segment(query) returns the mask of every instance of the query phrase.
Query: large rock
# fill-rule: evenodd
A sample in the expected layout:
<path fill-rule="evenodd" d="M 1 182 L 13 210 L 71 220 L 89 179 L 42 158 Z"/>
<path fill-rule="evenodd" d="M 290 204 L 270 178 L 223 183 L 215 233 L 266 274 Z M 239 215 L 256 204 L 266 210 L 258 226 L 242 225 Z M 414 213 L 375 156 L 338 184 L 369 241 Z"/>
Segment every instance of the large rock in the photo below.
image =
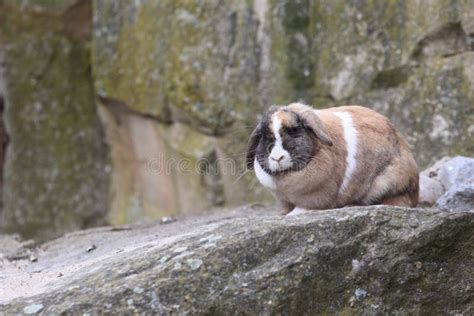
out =
<path fill-rule="evenodd" d="M 458 156 L 451 159 L 444 164 L 440 170 L 440 180 L 443 185 L 446 189 L 450 189 L 452 186 L 462 184 L 470 181 L 474 181 L 474 158 L 465 157 L 461 156 Z"/>
<path fill-rule="evenodd" d="M 445 156 L 426 169 L 420 172 L 420 176 L 425 176 L 429 178 L 433 179 L 439 182 L 443 187 L 443 189 L 445 189 L 441 182 L 440 175 L 442 167 L 450 160 L 453 158 L 449 156 Z"/>
<path fill-rule="evenodd" d="M 94 19 L 92 47 L 92 65 L 95 88 L 103 97 L 119 101 L 133 118 L 124 118 L 127 124 L 117 127 L 114 120 L 105 119 L 112 152 L 114 171 L 111 187 L 113 223 L 121 223 L 130 218 L 150 217 L 202 209 L 224 204 L 231 205 L 268 198 L 251 175 L 236 182 L 242 170 L 246 142 L 260 112 L 271 104 L 283 104 L 298 100 L 320 107 L 356 103 L 368 106 L 389 116 L 411 143 L 421 168 L 448 154 L 472 154 L 473 121 L 472 108 L 474 97 L 471 87 L 474 79 L 472 43 L 472 24 L 469 19 L 474 13 L 474 6 L 468 2 L 435 0 L 429 6 L 414 1 L 376 2 L 368 4 L 363 1 L 270 1 L 266 0 L 210 2 L 204 5 L 171 1 L 147 1 L 124 2 L 96 0 L 93 5 Z M 170 160 L 184 157 L 188 162 L 234 160 L 239 172 L 218 172 L 206 178 L 197 172 L 184 178 L 179 172 L 151 176 L 134 166 L 157 160 L 158 156 Z M 132 125 L 146 126 L 147 146 L 141 145 L 143 139 Z M 186 135 L 194 135 L 182 141 L 176 138 L 175 130 L 186 130 Z M 151 182 L 161 189 L 154 190 L 147 187 Z M 157 198 L 165 195 L 162 203 L 156 203 Z"/>
<path fill-rule="evenodd" d="M 453 186 L 443 195 L 436 201 L 436 206 L 442 210 L 447 211 L 467 212 L 468 211 L 474 212 L 474 180 L 458 184 Z"/>
<path fill-rule="evenodd" d="M 432 166 L 420 173 L 420 185 L 419 206 L 431 206 L 435 205 L 445 211 L 467 211 L 474 210 L 474 192 L 473 188 L 474 178 L 474 159 L 469 157 L 457 156 L 453 158 L 449 157 L 444 157 L 438 161 Z"/>
<path fill-rule="evenodd" d="M 435 205 L 440 209 L 446 211 L 474 211 L 474 159 L 469 157 L 457 156 L 453 158 L 449 157 L 444 157 L 435 163 L 434 165 L 420 173 L 420 187 L 419 206 L 431 206 Z"/>
<path fill-rule="evenodd" d="M 444 193 L 445 191 L 442 184 L 438 181 L 423 174 L 421 174 L 419 178 L 419 195 L 418 206 L 422 207 L 425 206 L 433 206 L 437 201 Z"/>
<path fill-rule="evenodd" d="M 111 149 L 114 172 L 111 185 L 111 222 L 124 223 L 131 219 L 156 218 L 163 215 L 202 210 L 225 204 L 234 205 L 263 198 L 265 194 L 252 177 L 238 178 L 245 172 L 243 160 L 247 138 L 262 108 L 259 98 L 259 46 L 257 41 L 258 19 L 251 2 L 226 1 L 218 3 L 199 4 L 190 2 L 178 4 L 174 1 L 119 2 L 106 0 L 94 2 L 94 26 L 92 52 L 92 65 L 95 87 L 104 99 L 104 120 Z M 154 173 L 147 169 L 148 165 L 156 166 L 159 160 L 168 165 L 186 164 L 190 169 L 184 171 L 172 165 L 167 172 Z M 120 123 L 109 114 L 117 111 L 115 104 L 121 104 Z M 224 170 L 218 163 L 232 163 L 231 169 Z"/>
<path fill-rule="evenodd" d="M 432 0 L 429 6 L 419 1 L 345 1 L 341 0 L 301 1 L 276 0 L 181 2 L 174 1 L 46 0 L 40 2 L 5 0 L 0 3 L 1 49 L 8 66 L 4 121 L 12 140 L 4 166 L 5 207 L 2 222 L 26 235 L 43 234 L 45 238 L 70 230 L 103 222 L 106 210 L 110 209 L 110 222 L 121 223 L 254 201 L 262 201 L 269 197 L 251 174 L 243 176 L 246 141 L 261 111 L 270 104 L 283 104 L 298 100 L 321 107 L 353 103 L 366 105 L 387 115 L 408 138 L 422 169 L 443 155 L 473 155 L 474 96 L 473 3 L 461 0 Z M 102 133 L 97 118 L 96 94 L 102 98 L 100 111 L 110 148 L 111 169 L 107 166 Z M 192 172 L 183 173 L 179 165 L 165 173 L 155 172 L 156 161 L 177 161 L 192 166 Z M 5 137 L 0 136 L 0 145 L 5 145 Z"/>
<path fill-rule="evenodd" d="M 441 182 L 447 191 L 444 195 L 439 198 L 436 204 L 440 209 L 447 211 L 474 211 L 474 159 L 472 158 L 459 156 L 448 161 L 441 167 L 439 177 Z"/>
<path fill-rule="evenodd" d="M 5 162 L 0 167 L 4 169 L 3 190 L 3 208 L 0 212 L 0 228 L 8 232 L 18 232 L 27 237 L 33 236 L 43 239 L 52 238 L 73 230 L 105 223 L 107 208 L 108 177 L 106 172 L 107 150 L 96 106 L 90 68 L 90 56 L 85 42 L 90 31 L 90 1 L 43 1 L 37 5 L 15 1 L 0 1 L 0 49 L 4 53 L 5 73 L 5 112 L 2 118 L 5 122 L 9 140 Z"/>
<path fill-rule="evenodd" d="M 164 226 L 107 228 L 72 234 L 42 246 L 38 251 L 38 262 L 21 265 L 24 269 L 11 268 L 8 263 L 0 266 L 2 300 L 0 314 L 40 313 L 45 314 L 126 314 L 130 313 L 185 314 L 374 314 L 470 314 L 474 312 L 474 257 L 474 213 L 451 213 L 426 210 L 378 206 L 363 208 L 350 208 L 309 213 L 289 218 L 273 215 L 261 207 L 247 208 L 195 218 Z"/>
<path fill-rule="evenodd" d="M 417 160 L 422 168 L 449 154 L 472 154 L 474 150 L 472 139 L 474 119 L 472 108 L 474 97 L 472 89 L 474 75 L 472 45 L 472 23 L 467 22 L 474 11 L 473 3 L 463 1 L 431 1 L 429 6 L 423 3 L 414 1 L 376 2 L 356 1 L 282 1 L 273 1 L 268 16 L 271 25 L 268 29 L 271 35 L 270 84 L 273 92 L 268 99 L 272 102 L 283 103 L 299 98 L 318 107 L 345 104 L 360 104 L 368 106 L 387 115 L 409 140 L 413 147 Z"/>
<path fill-rule="evenodd" d="M 20 236 L 16 235 L 0 235 L 0 258 L 5 258 L 8 260 L 12 261 L 29 258 L 32 254 L 32 248 L 35 248 L 35 244 L 32 240 L 24 241 L 21 240 Z"/>
<path fill-rule="evenodd" d="M 474 61 L 474 52 L 467 52 L 456 56 L 425 60 L 412 69 L 403 82 L 380 88 L 375 85 L 371 90 L 359 95 L 355 99 L 355 103 L 368 104 L 375 109 L 388 115 L 394 123 L 408 139 L 421 167 L 433 163 L 442 156 L 458 154 L 472 154 L 473 122 L 474 117 L 471 110 L 474 99 L 474 93 L 470 87 L 474 84 L 474 70 L 471 66 Z M 388 76 L 393 79 L 394 74 Z"/>
<path fill-rule="evenodd" d="M 174 1 L 117 2 L 112 0 L 94 1 L 93 65 L 96 89 L 104 95 L 121 100 L 131 108 L 143 113 L 153 115 L 164 121 L 185 121 L 203 134 L 222 135 L 235 120 L 254 118 L 258 104 L 257 95 L 258 59 L 256 37 L 258 21 L 250 2 L 237 2 L 228 0 L 218 3 L 199 4 L 191 2 L 178 4 Z"/>

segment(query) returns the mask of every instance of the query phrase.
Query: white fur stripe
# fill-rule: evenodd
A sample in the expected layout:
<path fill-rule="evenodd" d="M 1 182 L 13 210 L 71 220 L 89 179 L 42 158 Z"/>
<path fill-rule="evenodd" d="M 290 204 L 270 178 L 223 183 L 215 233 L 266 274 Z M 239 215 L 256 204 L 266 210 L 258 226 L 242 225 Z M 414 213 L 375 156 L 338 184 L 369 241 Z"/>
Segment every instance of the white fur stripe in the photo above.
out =
<path fill-rule="evenodd" d="M 282 126 L 282 123 L 279 117 L 275 115 L 276 113 L 272 116 L 272 127 L 275 138 L 277 142 L 281 142 L 281 137 L 279 132 Z"/>
<path fill-rule="evenodd" d="M 268 158 L 268 165 L 271 171 L 276 171 L 288 168 L 291 166 L 291 159 L 290 155 L 287 150 L 284 149 L 280 131 L 282 127 L 282 122 L 278 115 L 278 111 L 272 115 L 272 130 L 275 138 L 275 142 L 270 154 Z M 282 159 L 278 162 L 276 161 L 282 157 Z"/>
<path fill-rule="evenodd" d="M 263 169 L 255 157 L 254 162 L 254 170 L 257 178 L 261 184 L 265 187 L 269 189 L 274 190 L 276 189 L 276 185 L 274 180 L 272 176 L 263 170 Z"/>
<path fill-rule="evenodd" d="M 287 217 L 292 216 L 293 216 L 306 213 L 308 212 L 308 210 L 303 208 L 297 207 L 295 207 L 291 212 L 286 215 Z"/>
<path fill-rule="evenodd" d="M 342 122 L 344 133 L 344 137 L 346 144 L 347 155 L 346 158 L 346 168 L 344 178 L 340 188 L 339 187 L 339 192 L 345 190 L 348 186 L 350 182 L 352 176 L 356 168 L 356 157 L 358 141 L 356 128 L 354 126 L 352 117 L 350 113 L 340 111 L 342 112 L 334 112 L 334 114 L 340 118 Z"/>

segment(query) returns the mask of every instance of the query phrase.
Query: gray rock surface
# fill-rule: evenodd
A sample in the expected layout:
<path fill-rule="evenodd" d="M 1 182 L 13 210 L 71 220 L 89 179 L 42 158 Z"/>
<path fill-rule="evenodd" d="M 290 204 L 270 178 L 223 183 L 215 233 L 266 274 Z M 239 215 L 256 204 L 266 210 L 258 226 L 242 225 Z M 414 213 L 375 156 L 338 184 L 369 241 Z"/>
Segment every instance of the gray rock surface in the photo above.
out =
<path fill-rule="evenodd" d="M 459 156 L 453 158 L 445 157 L 437 162 L 431 167 L 424 171 L 420 175 L 420 196 L 419 200 L 420 206 L 431 206 L 435 204 L 434 201 L 436 201 L 436 206 L 444 211 L 470 211 L 474 210 L 474 158 Z"/>
<path fill-rule="evenodd" d="M 472 191 L 472 183 L 474 183 L 474 158 L 459 156 L 454 157 L 444 157 L 427 169 L 420 173 L 420 187 L 419 206 L 431 206 L 435 205 L 441 209 L 447 211 L 468 211 L 474 209 L 474 197 Z"/>
<path fill-rule="evenodd" d="M 458 156 L 453 158 L 448 161 L 441 167 L 439 176 L 440 180 L 444 187 L 448 190 L 454 185 L 459 185 L 465 183 L 469 181 L 474 181 L 474 158 L 471 158 L 462 156 Z"/>
<path fill-rule="evenodd" d="M 452 157 L 448 156 L 444 156 L 439 160 L 429 167 L 421 172 L 420 171 L 420 176 L 425 176 L 430 178 L 436 180 L 441 183 L 440 176 L 440 171 L 442 167 L 443 167 L 445 163 L 452 159 Z"/>
<path fill-rule="evenodd" d="M 259 0 L 182 1 L 50 0 L 32 1 L 0 0 L 0 69 L 0 94 L 4 95 L 6 134 L 0 129 L 0 141 L 10 138 L 4 163 L 3 208 L 0 212 L 0 231 L 20 233 L 28 238 L 52 238 L 74 230 L 103 224 L 107 220 L 114 225 L 178 214 L 195 212 L 225 205 L 229 207 L 257 201 L 269 201 L 272 197 L 256 180 L 252 173 L 244 174 L 245 145 L 260 113 L 271 104 L 287 104 L 298 99 L 319 108 L 348 104 L 363 104 L 388 116 L 412 146 L 419 166 L 423 168 L 445 155 L 473 155 L 474 54 L 473 39 L 474 2 L 463 0 L 399 1 L 363 1 L 321 0 L 317 1 Z M 199 167 L 200 172 L 185 175 L 175 166 L 168 172 L 156 172 L 159 161 L 183 161 Z M 222 161 L 233 163 L 231 172 L 215 166 Z"/>
<path fill-rule="evenodd" d="M 24 259 L 29 258 L 32 254 L 32 250 L 35 246 L 35 243 L 31 240 L 25 241 L 21 241 L 18 235 L 0 235 L 0 258 L 5 258 L 10 261 Z"/>
<path fill-rule="evenodd" d="M 4 260 L 0 266 L 0 292 L 5 293 L 0 304 L 0 314 L 20 314 L 25 311 L 43 314 L 127 314 L 132 313 L 167 314 L 320 314 L 470 314 L 474 312 L 474 213 L 452 213 L 418 209 L 408 209 L 385 206 L 359 207 L 308 213 L 288 218 L 275 215 L 277 210 L 255 206 L 193 218 L 182 219 L 172 224 L 95 229 L 71 234 L 44 245 L 38 249 L 38 262 L 24 264 L 14 272 L 7 266 L 12 263 Z"/>
<path fill-rule="evenodd" d="M 6 152 L 2 152 L 0 169 L 3 173 L 1 191 L 3 206 L 0 210 L 0 232 L 18 233 L 27 238 L 52 239 L 71 231 L 105 224 L 107 214 L 109 175 L 107 171 L 108 149 L 105 143 L 104 132 L 97 111 L 90 67 L 90 52 L 81 39 L 82 30 L 90 27 L 91 22 L 86 13 L 91 10 L 86 1 L 67 0 L 63 1 L 47 1 L 37 2 L 0 1 L 0 54 L 4 55 L 2 67 L 4 98 L 4 110 L 0 111 L 1 120 L 5 123 L 5 131 L 0 130 L 0 147 L 6 146 Z"/>
<path fill-rule="evenodd" d="M 437 201 L 444 193 L 444 189 L 442 184 L 437 180 L 435 178 L 431 178 L 423 174 L 420 174 L 419 183 L 419 206 L 430 206 L 434 205 Z"/>
<path fill-rule="evenodd" d="M 439 198 L 436 204 L 437 207 L 444 211 L 459 211 L 464 212 L 469 211 L 474 212 L 474 181 L 472 181 L 454 185 L 443 195 Z"/>

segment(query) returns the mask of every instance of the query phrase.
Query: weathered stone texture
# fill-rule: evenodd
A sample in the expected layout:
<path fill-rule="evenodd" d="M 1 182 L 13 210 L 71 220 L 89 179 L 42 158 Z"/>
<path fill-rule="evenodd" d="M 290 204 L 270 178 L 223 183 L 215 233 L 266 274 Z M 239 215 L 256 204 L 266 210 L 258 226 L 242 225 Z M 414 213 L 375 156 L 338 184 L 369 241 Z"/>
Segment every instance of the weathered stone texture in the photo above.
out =
<path fill-rule="evenodd" d="M 464 0 L 402 1 L 325 0 L 319 1 L 258 0 L 246 1 L 150 1 L 81 0 L 24 2 L 5 0 L 1 2 L 1 46 L 10 67 L 5 119 L 12 141 L 4 168 L 6 185 L 7 221 L 23 226 L 21 214 L 36 217 L 35 205 L 44 205 L 54 217 L 56 227 L 63 225 L 65 230 L 86 225 L 95 214 L 102 214 L 110 206 L 110 221 L 119 223 L 214 207 L 268 199 L 268 195 L 256 182 L 252 174 L 242 176 L 246 141 L 261 112 L 271 104 L 285 104 L 299 99 L 318 108 L 346 104 L 362 104 L 386 114 L 409 140 L 421 169 L 445 155 L 474 155 L 474 42 L 474 3 Z M 150 172 L 149 166 L 159 160 L 186 160 L 193 170 L 207 171 L 185 174 L 176 166 L 167 174 Z M 103 197 L 109 186 L 102 133 L 97 118 L 96 96 L 102 99 L 101 115 L 110 148 L 110 185 L 108 204 Z M 40 215 L 28 229 L 42 227 L 49 219 Z M 121 104 L 118 115 L 104 99 Z M 229 171 L 215 162 L 235 162 Z M 60 202 L 53 199 L 54 194 L 61 194 Z"/>
<path fill-rule="evenodd" d="M 45 1 L 37 5 L 20 5 L 15 1 L 5 1 L 0 6 L 0 33 L 2 37 L 2 49 L 5 56 L 5 113 L 3 118 L 9 139 L 4 167 L 3 208 L 0 214 L 0 226 L 6 231 L 20 232 L 25 236 L 38 236 L 42 238 L 51 238 L 72 230 L 102 224 L 107 211 L 107 176 L 105 169 L 107 154 L 101 125 L 97 112 L 90 68 L 89 51 L 80 40 L 68 36 L 62 14 L 75 15 L 69 9 L 72 2 Z M 90 24 L 86 18 L 84 27 Z"/>
<path fill-rule="evenodd" d="M 190 150 L 193 144 L 180 142 L 186 150 L 199 154 L 191 156 L 193 161 L 212 155 L 235 159 L 238 167 L 242 165 L 246 140 L 261 110 L 271 104 L 284 104 L 299 99 L 318 107 L 358 103 L 376 109 L 389 117 L 408 139 L 422 168 L 446 154 L 473 154 L 474 98 L 472 91 L 474 72 L 472 28 L 469 18 L 474 10 L 471 3 L 463 1 L 433 1 L 428 5 L 414 1 L 275 1 L 258 0 L 249 2 L 209 1 L 201 5 L 192 2 L 150 1 L 132 2 L 94 1 L 93 64 L 96 88 L 104 96 L 120 100 L 129 108 L 142 114 L 153 116 L 158 124 L 183 124 L 189 127 L 200 144 L 213 137 L 217 140 L 208 152 Z M 238 177 L 220 174 L 211 180 L 217 193 L 211 198 L 196 202 L 202 205 L 233 204 L 235 192 L 239 192 L 239 202 L 262 198 L 264 192 L 253 189 L 259 187 L 250 176 L 244 177 L 237 188 L 231 185 Z M 173 192 L 178 201 L 182 197 L 179 184 Z M 133 196 L 133 191 L 121 190 L 124 195 Z M 197 175 L 189 180 L 204 183 Z M 173 137 L 164 132 L 159 138 Z M 167 157 L 174 157 L 172 150 Z"/>
<path fill-rule="evenodd" d="M 14 275 L 8 273 L 0 286 L 0 290 L 19 284 L 16 293 L 1 301 L 0 314 L 16 314 L 32 309 L 40 309 L 42 314 L 103 314 L 207 314 L 220 315 L 289 314 L 293 315 L 346 314 L 382 315 L 386 314 L 467 315 L 474 313 L 473 277 L 474 213 L 456 213 L 378 206 L 314 212 L 288 218 L 273 215 L 261 207 L 242 208 L 232 212 L 193 218 L 165 226 L 129 227 L 125 230 L 103 229 L 71 235 L 47 244 L 47 250 L 38 252 L 38 262 L 28 264 Z M 33 269 L 39 271 L 29 280 L 26 274 Z M 93 243 L 97 248 L 90 252 L 85 251 Z"/>
<path fill-rule="evenodd" d="M 113 176 L 111 196 L 129 201 L 136 199 L 139 204 L 149 205 L 150 214 L 154 212 L 156 216 L 184 211 L 204 209 L 225 204 L 238 204 L 264 196 L 250 176 L 235 182 L 244 171 L 243 160 L 247 136 L 255 123 L 256 117 L 263 109 L 258 102 L 259 49 L 256 37 L 258 26 L 257 17 L 250 3 L 230 1 L 220 2 L 209 1 L 200 5 L 192 2 L 158 1 L 130 2 L 96 1 L 94 6 L 93 67 L 96 89 L 105 98 L 112 98 L 121 102 L 129 110 L 127 115 L 134 115 L 134 126 L 155 124 L 155 132 L 146 133 L 148 144 L 159 144 L 155 151 L 153 146 L 139 146 L 144 137 L 121 128 L 123 137 L 116 137 L 108 132 L 114 168 L 118 173 L 131 168 L 124 168 L 120 161 L 138 161 L 133 151 L 117 149 L 124 146 L 121 139 L 130 139 L 125 148 L 143 148 L 141 164 L 185 160 L 189 167 L 185 172 L 176 165 L 171 168 L 171 173 L 144 174 L 131 171 L 130 176 L 135 178 L 135 187 L 127 180 L 120 182 L 121 175 Z M 139 191 L 151 183 L 146 179 L 154 179 L 155 184 L 165 181 L 169 190 L 161 203 Z M 125 204 L 112 201 L 112 221 L 119 223 L 124 216 Z M 143 189 L 150 192 L 159 191 L 156 187 Z M 152 117 L 152 121 L 145 121 L 143 115 Z M 225 165 L 232 160 L 232 166 Z"/>

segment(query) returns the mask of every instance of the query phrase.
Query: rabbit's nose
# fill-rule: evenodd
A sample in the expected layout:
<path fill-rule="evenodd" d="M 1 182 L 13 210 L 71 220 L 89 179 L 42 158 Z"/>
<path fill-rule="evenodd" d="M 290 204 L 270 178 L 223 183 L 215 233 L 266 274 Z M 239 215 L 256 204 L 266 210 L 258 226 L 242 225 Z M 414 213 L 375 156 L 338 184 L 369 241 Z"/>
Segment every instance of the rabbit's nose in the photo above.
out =
<path fill-rule="evenodd" d="M 270 158 L 275 161 L 278 162 L 280 162 L 284 157 L 284 155 L 281 155 L 281 156 L 277 158 L 271 157 Z"/>

